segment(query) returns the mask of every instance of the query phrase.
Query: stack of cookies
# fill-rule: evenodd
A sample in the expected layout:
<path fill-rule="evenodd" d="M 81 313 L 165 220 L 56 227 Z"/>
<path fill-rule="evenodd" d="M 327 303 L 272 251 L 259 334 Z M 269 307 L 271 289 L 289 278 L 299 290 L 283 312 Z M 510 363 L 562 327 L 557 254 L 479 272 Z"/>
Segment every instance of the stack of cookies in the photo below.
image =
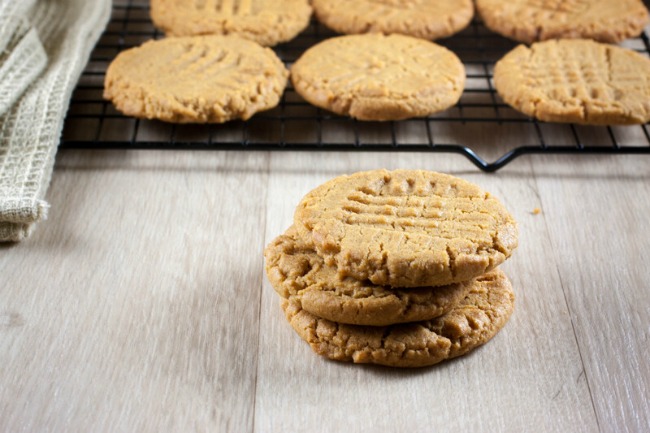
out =
<path fill-rule="evenodd" d="M 402 367 L 422 367 L 462 355 L 491 339 L 507 322 L 514 308 L 514 297 L 509 280 L 497 266 L 505 261 L 517 246 L 517 224 L 500 202 L 477 186 L 458 178 L 434 172 L 407 170 L 375 170 L 336 178 L 317 188 L 304 197 L 296 209 L 293 226 L 272 242 L 265 250 L 267 276 L 276 291 L 282 298 L 282 307 L 293 328 L 317 353 L 334 360 Z"/>

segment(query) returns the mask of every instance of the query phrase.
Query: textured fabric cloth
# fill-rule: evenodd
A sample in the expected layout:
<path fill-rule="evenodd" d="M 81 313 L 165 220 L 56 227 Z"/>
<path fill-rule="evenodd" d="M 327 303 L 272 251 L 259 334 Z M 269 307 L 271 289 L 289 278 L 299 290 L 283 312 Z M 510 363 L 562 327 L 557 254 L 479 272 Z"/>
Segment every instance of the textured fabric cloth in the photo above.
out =
<path fill-rule="evenodd" d="M 4 0 L 0 3 L 0 53 L 4 53 L 0 62 L 0 116 L 4 115 L 44 69 L 47 63 L 47 57 L 36 31 L 27 21 L 25 7 L 30 2 L 8 2 Z"/>
<path fill-rule="evenodd" d="M 48 205 L 44 198 L 51 176 L 53 165 L 72 91 L 89 57 L 91 51 L 109 20 L 112 0 L 0 0 L 0 241 L 21 241 L 30 234 L 35 224 L 46 217 Z"/>

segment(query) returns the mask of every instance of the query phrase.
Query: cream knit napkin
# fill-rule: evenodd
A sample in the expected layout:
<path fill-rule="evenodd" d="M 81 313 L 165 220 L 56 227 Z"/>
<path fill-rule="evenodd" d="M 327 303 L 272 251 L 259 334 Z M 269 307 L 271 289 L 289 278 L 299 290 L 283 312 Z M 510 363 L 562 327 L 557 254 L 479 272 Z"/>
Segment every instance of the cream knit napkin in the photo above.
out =
<path fill-rule="evenodd" d="M 109 20 L 112 0 L 0 0 L 0 241 L 21 241 L 30 234 L 35 224 L 46 217 L 48 205 L 44 198 L 51 176 L 54 160 L 71 94 L 95 44 Z"/>

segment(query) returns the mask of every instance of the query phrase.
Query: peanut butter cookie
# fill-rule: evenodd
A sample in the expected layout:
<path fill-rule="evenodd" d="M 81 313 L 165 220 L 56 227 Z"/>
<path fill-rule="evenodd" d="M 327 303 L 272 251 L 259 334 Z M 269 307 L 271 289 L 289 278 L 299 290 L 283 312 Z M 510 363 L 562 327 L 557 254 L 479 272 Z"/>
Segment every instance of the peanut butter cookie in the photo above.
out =
<path fill-rule="evenodd" d="M 272 50 L 235 36 L 205 36 L 201 37 L 172 38 L 147 42 L 139 47 L 127 50 L 119 54 L 109 67 L 106 75 L 104 97 L 113 102 L 117 109 L 129 116 L 179 123 L 219 123 L 234 119 L 247 119 L 257 112 L 272 108 L 278 104 L 287 82 L 288 72 Z"/>
<path fill-rule="evenodd" d="M 320 318 L 303 310 L 297 301 L 282 300 L 282 306 L 288 320 L 294 329 L 311 347 L 315 352 L 332 360 L 359 363 L 369 363 L 397 367 L 423 367 L 463 355 L 493 338 L 509 319 L 514 309 L 514 295 L 509 281 L 501 271 L 495 270 L 479 278 L 469 294 L 454 308 L 444 315 L 430 321 L 394 325 L 385 327 L 358 326 L 341 324 Z"/>
<path fill-rule="evenodd" d="M 494 78 L 496 89 L 505 102 L 529 116 L 551 122 L 567 122 L 598 125 L 644 123 L 650 121 L 650 59 L 634 51 L 586 40 L 554 40 L 533 44 L 530 48 L 522 45 L 514 49 L 496 64 Z"/>
<path fill-rule="evenodd" d="M 457 103 L 464 88 L 465 78 L 464 66 L 452 52 L 431 42 L 402 35 L 367 34 L 338 37 L 327 40 L 307 50 L 293 66 L 291 72 L 292 81 L 297 92 L 310 103 L 333 112 L 363 120 L 387 121 L 426 116 L 445 109 Z"/>
<path fill-rule="evenodd" d="M 294 224 L 301 237 L 323 257 L 327 265 L 337 267 L 340 277 L 349 276 L 360 280 L 369 279 L 373 284 L 402 287 L 438 286 L 466 281 L 479 276 L 501 264 L 518 245 L 517 224 L 499 201 L 473 184 L 455 177 L 433 172 L 413 170 L 374 170 L 336 178 L 327 182 L 306 195 L 299 204 L 294 214 Z"/>
<path fill-rule="evenodd" d="M 431 40 L 450 36 L 464 29 L 470 22 L 474 14 L 474 6 L 471 0 L 313 0 L 314 11 L 319 21 L 337 32 L 347 34 L 355 34 L 371 32 L 377 32 L 387 34 L 397 33 Z"/>
<path fill-rule="evenodd" d="M 170 0 L 151 0 L 151 17 L 155 25 L 169 36 L 190 36 L 212 34 L 235 34 L 266 46 L 271 46 L 291 40 L 308 26 L 312 10 L 308 0 Z"/>
<path fill-rule="evenodd" d="M 287 232 L 274 240 L 265 251 L 267 275 L 273 287 L 280 296 L 299 303 L 302 309 L 319 317 L 336 322 L 350 324 L 380 326 L 433 319 L 445 313 L 466 297 L 475 281 L 453 284 L 448 286 L 407 289 L 393 289 L 350 278 L 339 279 L 336 268 L 327 266 L 322 258 L 299 238 L 293 226 Z"/>
<path fill-rule="evenodd" d="M 536 41 L 561 38 L 587 38 L 610 43 L 618 43 L 627 38 L 639 35 L 648 21 L 648 12 L 642 1 L 638 0 L 477 0 L 476 7 L 486 26 L 495 32 L 512 39 L 529 44 Z"/>

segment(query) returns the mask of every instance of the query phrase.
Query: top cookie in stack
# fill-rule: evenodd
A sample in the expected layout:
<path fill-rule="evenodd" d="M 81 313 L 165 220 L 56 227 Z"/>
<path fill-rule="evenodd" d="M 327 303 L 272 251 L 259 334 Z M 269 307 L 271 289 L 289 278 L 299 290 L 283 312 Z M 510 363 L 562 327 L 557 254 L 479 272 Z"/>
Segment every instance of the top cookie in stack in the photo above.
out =
<path fill-rule="evenodd" d="M 302 238 L 313 245 L 328 266 L 336 266 L 340 275 L 369 280 L 374 284 L 402 287 L 438 286 L 468 280 L 483 274 L 501 264 L 517 246 L 517 230 L 515 222 L 500 202 L 474 184 L 455 177 L 433 172 L 410 170 L 385 171 L 377 170 L 336 178 L 311 191 L 297 207 L 294 223 Z"/>
<path fill-rule="evenodd" d="M 376 170 L 333 179 L 306 195 L 296 209 L 293 226 L 269 245 L 265 251 L 267 275 L 276 292 L 282 297 L 285 314 L 296 331 L 318 353 L 335 360 L 403 367 L 427 366 L 463 354 L 488 341 L 505 325 L 513 310 L 514 295 L 507 277 L 496 267 L 511 255 L 518 242 L 516 223 L 500 202 L 478 187 L 461 179 L 434 172 L 406 170 Z"/>

